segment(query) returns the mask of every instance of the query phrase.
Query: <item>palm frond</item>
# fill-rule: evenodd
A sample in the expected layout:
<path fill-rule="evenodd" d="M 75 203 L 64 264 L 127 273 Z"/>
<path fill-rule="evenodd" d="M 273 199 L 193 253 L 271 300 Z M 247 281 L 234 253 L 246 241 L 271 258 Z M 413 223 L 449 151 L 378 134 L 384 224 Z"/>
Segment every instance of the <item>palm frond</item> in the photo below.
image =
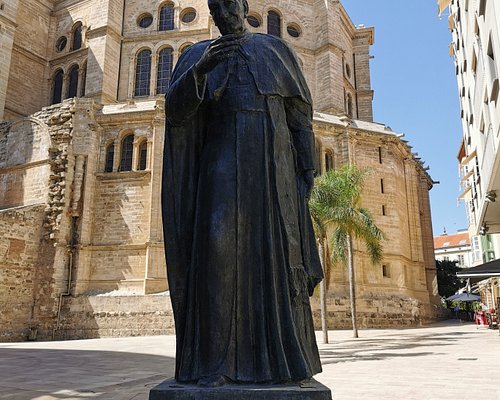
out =
<path fill-rule="evenodd" d="M 328 171 L 316 179 L 309 205 L 316 234 L 324 238 L 329 235 L 332 250 L 331 255 L 331 260 L 333 264 L 345 263 L 347 259 L 347 239 L 349 235 L 365 243 L 372 262 L 377 263 L 382 259 L 382 242 L 385 238 L 384 234 L 376 225 L 373 217 L 369 210 L 360 206 L 365 179 L 370 174 L 369 170 L 359 168 L 354 165 L 347 165 L 337 170 Z M 330 230 L 331 234 L 327 235 Z"/>

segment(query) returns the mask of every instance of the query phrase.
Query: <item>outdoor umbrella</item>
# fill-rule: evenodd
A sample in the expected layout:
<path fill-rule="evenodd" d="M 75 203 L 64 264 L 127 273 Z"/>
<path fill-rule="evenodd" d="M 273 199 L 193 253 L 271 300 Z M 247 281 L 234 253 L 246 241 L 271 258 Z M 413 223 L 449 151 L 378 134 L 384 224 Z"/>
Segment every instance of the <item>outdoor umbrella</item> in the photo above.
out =
<path fill-rule="evenodd" d="M 448 301 L 456 301 L 469 302 L 478 301 L 481 299 L 480 296 L 468 293 L 462 293 L 458 294 L 455 294 L 445 299 Z"/>

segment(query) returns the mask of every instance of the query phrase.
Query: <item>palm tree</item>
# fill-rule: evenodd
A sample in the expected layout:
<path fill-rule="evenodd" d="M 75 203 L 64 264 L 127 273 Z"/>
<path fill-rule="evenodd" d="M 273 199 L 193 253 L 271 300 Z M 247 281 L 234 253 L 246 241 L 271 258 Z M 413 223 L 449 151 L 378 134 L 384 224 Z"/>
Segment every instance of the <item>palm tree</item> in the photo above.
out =
<path fill-rule="evenodd" d="M 354 165 L 347 165 L 337 170 L 331 170 L 316 178 L 309 205 L 324 269 L 327 277 L 326 268 L 330 265 L 324 256 L 325 244 L 329 242 L 332 249 L 331 260 L 333 264 L 347 265 L 349 273 L 349 283 L 353 334 L 356 339 L 358 335 L 356 313 L 356 300 L 353 243 L 353 238 L 359 240 L 364 243 L 373 264 L 380 262 L 382 255 L 382 242 L 385 234 L 377 227 L 369 210 L 360 206 L 361 196 L 368 170 L 359 168 Z M 328 342 L 326 323 L 326 284 L 322 282 L 321 290 L 322 324 L 324 339 Z"/>

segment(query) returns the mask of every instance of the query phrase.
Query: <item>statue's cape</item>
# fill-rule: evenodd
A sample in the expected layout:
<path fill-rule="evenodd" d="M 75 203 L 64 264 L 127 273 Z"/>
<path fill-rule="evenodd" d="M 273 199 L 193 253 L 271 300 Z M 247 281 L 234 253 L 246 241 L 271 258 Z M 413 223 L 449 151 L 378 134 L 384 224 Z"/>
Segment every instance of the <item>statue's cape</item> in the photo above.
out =
<path fill-rule="evenodd" d="M 201 108 L 179 126 L 168 120 L 165 138 L 162 195 L 163 222 L 170 295 L 174 312 L 176 329 L 178 337 L 184 337 L 184 333 L 187 292 L 187 281 L 191 262 L 191 258 L 199 169 L 205 126 Z M 297 97 L 312 107 L 311 96 L 293 50 L 282 40 L 273 36 L 258 34 L 246 34 L 242 41 L 240 50 L 247 61 L 258 91 L 263 95 L 280 96 L 284 98 Z M 311 295 L 314 287 L 323 277 L 312 228 L 307 202 L 301 193 L 300 220 L 305 269 L 309 277 L 309 291 Z M 172 84 L 188 72 L 212 41 L 204 41 L 193 45 L 183 53 L 176 66 L 171 79 Z M 208 74 L 204 97 L 209 99 L 215 96 L 217 89 L 223 87 L 226 75 L 224 62 Z M 169 118 L 169 111 L 167 107 L 167 121 Z M 181 345 L 178 339 L 177 346 Z"/>

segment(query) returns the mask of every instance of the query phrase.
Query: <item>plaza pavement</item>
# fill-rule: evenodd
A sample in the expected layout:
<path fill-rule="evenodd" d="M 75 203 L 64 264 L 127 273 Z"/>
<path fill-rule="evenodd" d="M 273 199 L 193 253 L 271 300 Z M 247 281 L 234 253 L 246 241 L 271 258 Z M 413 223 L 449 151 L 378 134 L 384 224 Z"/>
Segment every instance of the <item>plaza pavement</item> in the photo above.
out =
<path fill-rule="evenodd" d="M 417 400 L 455 400 L 477 398 L 500 400 L 500 337 L 498 332 L 455 321 L 445 322 L 417 329 L 360 330 L 360 339 L 353 339 L 350 331 L 330 331 L 330 345 L 319 344 L 324 372 L 316 376 L 317 380 L 331 388 L 334 400 L 389 400 L 394 399 Z M 173 374 L 175 337 L 171 336 L 160 336 L 55 342 L 0 343 L 0 399 L 44 400 L 55 399 L 124 399 L 145 400 L 151 388 Z M 318 343 L 321 336 L 318 332 Z"/>

